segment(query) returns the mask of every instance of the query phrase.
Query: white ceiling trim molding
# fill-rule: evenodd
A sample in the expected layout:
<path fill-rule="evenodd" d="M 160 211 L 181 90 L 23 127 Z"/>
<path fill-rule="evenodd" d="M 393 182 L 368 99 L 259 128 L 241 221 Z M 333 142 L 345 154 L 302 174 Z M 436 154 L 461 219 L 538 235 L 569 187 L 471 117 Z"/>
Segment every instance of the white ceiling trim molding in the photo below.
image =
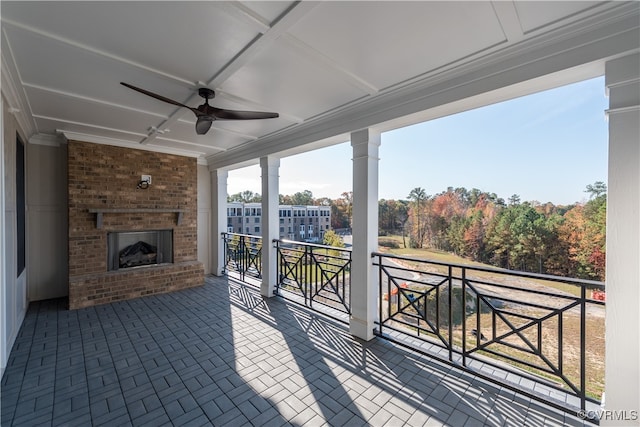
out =
<path fill-rule="evenodd" d="M 266 32 L 271 28 L 268 20 L 243 4 L 239 2 L 230 2 L 222 1 L 220 2 L 213 2 L 212 5 L 223 10 L 229 14 L 251 25 L 256 26 L 258 31 L 262 33 Z"/>
<path fill-rule="evenodd" d="M 120 140 L 113 138 L 103 137 L 71 131 L 61 130 L 56 130 L 60 133 L 64 135 L 67 140 L 73 140 L 120 147 L 148 151 L 158 152 L 189 157 L 203 157 L 207 153 L 192 151 L 156 146 L 141 146 L 134 142 Z"/>
<path fill-rule="evenodd" d="M 1 74 L 0 87 L 8 105 L 9 112 L 13 114 L 19 126 L 28 139 L 32 135 L 38 133 L 35 121 L 30 114 L 30 108 L 23 90 L 20 85 L 16 83 L 19 77 L 10 47 L 6 45 L 8 39 L 5 34 L 2 38 L 2 48 L 0 75 Z M 9 52 L 10 57 L 5 56 L 5 52 Z"/>
<path fill-rule="evenodd" d="M 135 132 L 125 131 L 121 129 L 112 128 L 110 127 L 100 126 L 88 123 L 68 120 L 49 116 L 41 115 L 33 115 L 33 117 L 37 119 L 48 120 L 63 123 L 80 126 L 88 128 L 104 130 L 122 134 L 132 135 L 133 136 L 142 138 L 147 135 Z"/>
<path fill-rule="evenodd" d="M 20 23 L 3 19 L 2 22 L 7 25 L 24 30 L 69 46 L 79 49 L 137 68 L 176 82 L 189 87 L 193 86 L 194 82 L 185 79 L 142 64 L 132 60 L 112 54 L 78 42 Z"/>
<path fill-rule="evenodd" d="M 491 1 L 492 6 L 508 42 L 517 42 L 523 39 L 525 36 L 513 1 Z"/>
<path fill-rule="evenodd" d="M 504 52 L 459 67 L 459 71 L 455 73 L 443 73 L 379 95 L 347 108 L 337 109 L 320 119 L 307 122 L 286 131 L 276 133 L 220 155 L 215 154 L 208 157 L 210 168 L 227 167 L 233 164 L 291 149 L 296 146 L 374 126 L 406 116 L 455 102 L 554 73 L 639 50 L 637 41 L 640 37 L 639 8 L 636 4 L 631 13 L 616 16 L 599 27 L 590 27 L 590 32 L 574 33 L 569 37 L 555 38 L 555 43 L 532 41 L 533 48 L 527 49 L 513 47 Z"/>
<path fill-rule="evenodd" d="M 63 135 L 59 134 L 55 135 L 45 134 L 36 134 L 30 137 L 28 141 L 30 144 L 57 147 L 67 142 Z"/>
<path fill-rule="evenodd" d="M 173 142 L 196 147 L 223 152 L 227 150 L 227 149 L 219 147 L 212 145 L 203 144 L 187 141 L 169 138 L 162 136 L 163 137 L 158 137 L 154 140 L 158 141 Z M 207 153 L 202 153 L 205 154 Z"/>

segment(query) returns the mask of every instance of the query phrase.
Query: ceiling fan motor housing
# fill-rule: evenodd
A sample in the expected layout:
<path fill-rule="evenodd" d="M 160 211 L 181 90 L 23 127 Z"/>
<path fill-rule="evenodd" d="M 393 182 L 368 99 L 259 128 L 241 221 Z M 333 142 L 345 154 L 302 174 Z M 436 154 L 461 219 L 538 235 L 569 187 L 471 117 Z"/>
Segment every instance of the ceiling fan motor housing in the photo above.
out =
<path fill-rule="evenodd" d="M 209 88 L 205 87 L 198 88 L 198 92 L 199 96 L 200 96 L 206 100 L 213 99 L 215 96 L 215 91 Z"/>

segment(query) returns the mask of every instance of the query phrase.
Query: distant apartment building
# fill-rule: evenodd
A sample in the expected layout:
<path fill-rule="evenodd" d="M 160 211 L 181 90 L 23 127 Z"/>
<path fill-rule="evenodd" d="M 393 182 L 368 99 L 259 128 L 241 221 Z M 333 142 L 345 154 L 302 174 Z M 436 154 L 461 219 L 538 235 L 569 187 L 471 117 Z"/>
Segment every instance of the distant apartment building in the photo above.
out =
<path fill-rule="evenodd" d="M 279 238 L 283 239 L 321 243 L 324 237 L 325 232 L 331 229 L 331 208 L 326 206 L 279 205 Z M 232 202 L 227 204 L 227 232 L 232 233 L 255 235 L 260 235 L 262 231 L 262 210 L 261 203 L 250 203 Z"/>

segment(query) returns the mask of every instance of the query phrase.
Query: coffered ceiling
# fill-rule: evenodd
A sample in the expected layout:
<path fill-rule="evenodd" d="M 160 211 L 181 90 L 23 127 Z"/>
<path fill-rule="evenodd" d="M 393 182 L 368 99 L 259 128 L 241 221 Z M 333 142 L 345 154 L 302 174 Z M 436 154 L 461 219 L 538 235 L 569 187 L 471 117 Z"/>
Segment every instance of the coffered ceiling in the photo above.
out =
<path fill-rule="evenodd" d="M 577 64 L 590 63 L 590 57 L 571 59 L 570 53 L 580 54 L 580 46 L 590 44 L 594 53 L 602 43 L 616 41 L 616 47 L 603 46 L 614 56 L 635 47 L 626 42 L 638 34 L 638 2 L 551 1 L 547 2 L 476 1 L 468 2 L 331 1 L 323 2 L 253 1 L 229 2 L 1 2 L 3 94 L 31 142 L 46 141 L 56 136 L 182 154 L 220 165 L 246 161 L 259 155 L 305 149 L 302 145 L 319 141 L 326 145 L 365 125 L 387 129 L 429 118 L 428 111 L 487 92 Z M 207 86 L 218 94 L 211 104 L 221 108 L 279 112 L 278 119 L 243 121 L 216 121 L 206 135 L 195 134 L 195 116 L 189 110 L 165 103 L 119 85 L 126 82 L 194 107 L 202 103 L 196 88 Z M 491 82 L 491 77 L 502 71 L 526 66 L 528 60 L 532 75 L 522 72 L 516 81 Z M 550 59 L 564 51 L 567 63 L 554 68 Z M 473 83 L 483 82 L 487 88 L 473 89 Z M 467 88 L 462 95 L 454 95 L 456 88 Z M 475 104 L 492 102 L 490 95 Z M 610 54 L 594 54 L 594 61 Z M 547 66 L 536 71 L 537 61 Z M 586 74 L 600 72 L 593 67 Z"/>

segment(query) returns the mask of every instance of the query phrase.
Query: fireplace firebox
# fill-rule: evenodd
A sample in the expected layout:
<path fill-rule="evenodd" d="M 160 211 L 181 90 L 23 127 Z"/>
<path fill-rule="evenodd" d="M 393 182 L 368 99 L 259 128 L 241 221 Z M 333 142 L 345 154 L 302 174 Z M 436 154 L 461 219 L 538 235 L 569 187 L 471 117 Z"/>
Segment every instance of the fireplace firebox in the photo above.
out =
<path fill-rule="evenodd" d="M 146 230 L 144 231 L 112 232 L 108 233 L 107 241 L 108 247 L 108 271 L 162 264 L 173 263 L 173 230 Z"/>

